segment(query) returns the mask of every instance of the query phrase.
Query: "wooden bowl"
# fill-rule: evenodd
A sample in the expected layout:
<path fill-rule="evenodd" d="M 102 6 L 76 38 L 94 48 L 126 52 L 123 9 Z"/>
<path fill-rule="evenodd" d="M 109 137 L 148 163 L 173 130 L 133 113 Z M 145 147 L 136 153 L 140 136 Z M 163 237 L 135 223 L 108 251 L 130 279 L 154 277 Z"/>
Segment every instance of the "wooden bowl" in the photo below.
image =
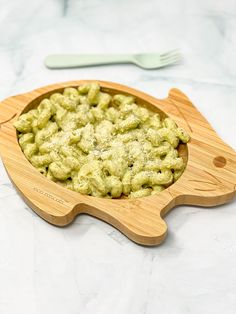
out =
<path fill-rule="evenodd" d="M 136 96 L 137 102 L 164 115 L 166 114 L 176 121 L 178 125 L 188 131 L 191 137 L 190 143 L 180 146 L 180 152 L 182 156 L 188 159 L 186 168 L 182 176 L 172 185 L 157 195 L 134 199 L 103 199 L 80 194 L 65 188 L 47 179 L 36 170 L 25 157 L 18 143 L 17 135 L 13 123 L 21 114 L 36 106 L 44 98 L 57 91 L 62 91 L 65 87 L 77 86 L 90 81 L 71 81 L 64 83 L 46 86 L 24 94 L 11 97 L 6 99 L 0 103 L 0 150 L 2 159 L 9 176 L 25 201 L 37 214 L 50 223 L 60 226 L 67 225 L 80 213 L 85 213 L 101 219 L 117 228 L 129 238 L 137 243 L 151 246 L 159 244 L 165 239 L 167 232 L 167 226 L 163 218 L 169 210 L 177 205 L 184 204 L 203 206 L 213 206 L 225 203 L 233 198 L 236 192 L 236 156 L 235 151 L 221 140 L 206 120 L 197 110 L 186 96 L 180 91 L 172 88 L 167 99 L 159 100 L 141 92 L 119 84 L 108 82 L 98 81 L 103 90 L 111 93 L 122 93 Z"/>

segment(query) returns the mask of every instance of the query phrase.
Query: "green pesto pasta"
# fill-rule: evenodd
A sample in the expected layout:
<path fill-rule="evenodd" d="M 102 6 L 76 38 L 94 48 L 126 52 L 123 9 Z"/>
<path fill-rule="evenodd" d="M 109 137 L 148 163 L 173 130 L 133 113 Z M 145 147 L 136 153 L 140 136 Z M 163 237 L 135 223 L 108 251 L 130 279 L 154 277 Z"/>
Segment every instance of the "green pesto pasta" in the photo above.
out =
<path fill-rule="evenodd" d="M 58 184 L 79 193 L 98 197 L 113 198 L 127 197 L 132 198 L 148 196 L 159 193 L 176 181 L 182 174 L 186 166 L 184 161 L 178 152 L 178 145 L 189 141 L 189 136 L 185 130 L 178 127 L 172 119 L 168 118 L 161 119 L 159 114 L 137 104 L 133 96 L 118 94 L 112 96 L 102 91 L 98 83 L 94 82 L 82 85 L 77 88 L 71 87 L 64 89 L 63 93 L 55 93 L 41 101 L 37 108 L 21 115 L 14 124 L 18 132 L 19 144 L 28 161 L 43 175 Z"/>

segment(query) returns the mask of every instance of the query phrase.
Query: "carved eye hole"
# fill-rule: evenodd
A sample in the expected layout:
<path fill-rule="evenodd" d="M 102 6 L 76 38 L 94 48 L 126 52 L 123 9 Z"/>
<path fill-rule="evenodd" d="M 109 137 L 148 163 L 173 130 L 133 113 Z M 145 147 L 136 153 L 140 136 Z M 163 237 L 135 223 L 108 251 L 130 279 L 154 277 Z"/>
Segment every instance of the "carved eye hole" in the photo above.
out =
<path fill-rule="evenodd" d="M 218 156 L 214 158 L 213 161 L 214 165 L 217 167 L 221 168 L 225 166 L 227 162 L 225 158 L 222 156 Z"/>

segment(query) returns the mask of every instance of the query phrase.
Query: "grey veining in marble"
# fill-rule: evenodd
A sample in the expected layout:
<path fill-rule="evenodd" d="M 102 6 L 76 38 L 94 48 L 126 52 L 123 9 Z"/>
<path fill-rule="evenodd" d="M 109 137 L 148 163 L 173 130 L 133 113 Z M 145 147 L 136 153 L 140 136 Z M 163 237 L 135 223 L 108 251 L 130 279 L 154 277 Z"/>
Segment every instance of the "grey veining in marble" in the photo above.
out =
<path fill-rule="evenodd" d="M 164 244 L 159 247 L 149 248 L 136 245 L 111 226 L 86 215 L 79 217 L 68 227 L 60 228 L 49 225 L 28 208 L 13 188 L 1 162 L 0 165 L 0 314 L 7 314 L 112 314 L 209 314 L 236 314 L 236 202 L 209 209 L 197 207 L 181 206 L 173 210 L 166 218 L 170 231 Z M 214 0 L 185 1 L 135 0 L 105 1 L 93 0 L 53 0 L 47 1 L 1 0 L 0 23 L 0 98 L 28 91 L 46 84 L 75 79 L 102 79 L 126 84 L 160 98 L 165 97 L 171 87 L 178 87 L 187 94 L 207 118 L 222 138 L 236 149 L 236 102 L 236 4 L 235 0 L 218 1 Z M 71 70 L 51 71 L 44 67 L 43 62 L 45 56 L 52 53 L 121 52 L 144 52 L 159 51 L 180 47 L 185 55 L 182 64 L 160 70 L 146 71 L 131 65 L 104 66 Z"/>

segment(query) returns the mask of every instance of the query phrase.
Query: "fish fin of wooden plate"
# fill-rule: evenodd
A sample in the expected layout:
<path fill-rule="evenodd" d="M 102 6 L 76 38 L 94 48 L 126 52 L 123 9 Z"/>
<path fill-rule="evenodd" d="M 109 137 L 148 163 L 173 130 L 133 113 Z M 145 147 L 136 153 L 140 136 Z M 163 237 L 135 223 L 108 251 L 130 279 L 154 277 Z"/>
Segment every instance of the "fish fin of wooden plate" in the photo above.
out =
<path fill-rule="evenodd" d="M 79 194 L 73 191 L 67 189 L 57 184 L 38 174 L 36 170 L 29 164 L 26 170 L 23 165 L 16 171 L 11 160 L 5 160 L 10 178 L 25 201 L 40 217 L 53 224 L 59 226 L 63 226 L 72 222 L 77 215 L 84 213 L 100 219 L 112 225 L 132 240 L 137 243 L 150 246 L 160 244 L 165 239 L 167 232 L 167 226 L 161 215 L 161 210 L 167 207 L 174 206 L 173 199 L 171 195 L 166 191 L 160 194 L 160 197 L 154 196 L 137 199 L 118 199 L 116 200 L 93 197 Z M 22 185 L 22 176 L 30 176 L 31 178 L 27 183 L 26 179 Z"/>
<path fill-rule="evenodd" d="M 161 215 L 161 210 L 174 206 L 173 198 L 167 189 L 158 195 L 136 199 L 106 199 L 83 195 L 65 188 L 62 186 L 53 182 L 42 175 L 34 168 L 22 153 L 16 139 L 12 139 L 12 143 L 15 147 L 14 150 L 9 148 L 6 144 L 12 131 L 12 123 L 7 123 L 5 129 L 0 133 L 2 141 L 0 141 L 0 148 L 3 158 L 3 162 L 11 180 L 26 203 L 42 218 L 52 224 L 59 226 L 64 226 L 72 222 L 77 215 L 84 213 L 98 218 L 114 226 L 129 238 L 137 243 L 150 246 L 160 244 L 165 239 L 167 232 L 167 226 Z"/>
<path fill-rule="evenodd" d="M 162 193 L 161 197 L 152 196 L 136 199 L 121 199 L 113 200 L 90 197 L 87 197 L 83 204 L 79 204 L 76 206 L 80 213 L 85 213 L 91 215 L 107 222 L 119 230 L 130 239 L 139 244 L 150 246 L 157 245 L 163 242 L 167 234 L 167 227 L 166 223 L 161 216 L 161 210 L 168 207 L 169 208 L 174 206 L 172 197 L 167 193 Z"/>

